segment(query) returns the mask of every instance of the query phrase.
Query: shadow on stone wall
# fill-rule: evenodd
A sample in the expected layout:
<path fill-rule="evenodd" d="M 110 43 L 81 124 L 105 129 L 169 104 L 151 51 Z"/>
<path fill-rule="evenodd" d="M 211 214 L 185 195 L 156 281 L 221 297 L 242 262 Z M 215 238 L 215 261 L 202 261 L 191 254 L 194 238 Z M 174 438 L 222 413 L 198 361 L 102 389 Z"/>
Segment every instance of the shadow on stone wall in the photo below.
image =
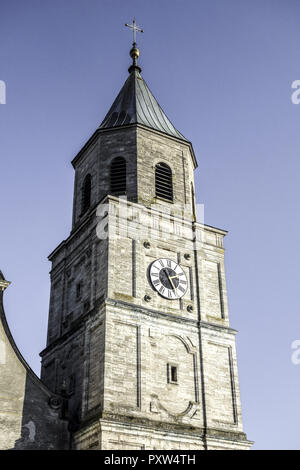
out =
<path fill-rule="evenodd" d="M 28 449 L 37 450 L 65 450 L 69 449 L 70 435 L 68 431 L 67 410 L 67 400 L 61 397 L 55 395 L 49 396 L 38 383 L 27 373 L 26 381 L 22 416 L 21 435 L 15 442 L 14 450 L 24 450 Z"/>
<path fill-rule="evenodd" d="M 31 369 L 21 354 L 14 341 L 7 322 L 3 305 L 3 293 L 8 284 L 0 270 L 0 449 L 21 450 L 31 449 L 38 450 L 65 450 L 70 448 L 70 427 L 68 417 L 68 397 L 52 393 Z"/>

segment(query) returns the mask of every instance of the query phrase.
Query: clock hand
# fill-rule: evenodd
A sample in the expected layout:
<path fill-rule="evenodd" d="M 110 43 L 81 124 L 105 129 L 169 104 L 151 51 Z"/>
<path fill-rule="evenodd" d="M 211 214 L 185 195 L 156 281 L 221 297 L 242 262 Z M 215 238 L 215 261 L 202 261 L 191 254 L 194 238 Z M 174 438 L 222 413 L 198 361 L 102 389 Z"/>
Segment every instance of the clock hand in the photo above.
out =
<path fill-rule="evenodd" d="M 177 292 L 177 290 L 172 280 L 172 277 L 169 276 L 168 272 L 166 272 L 168 278 L 170 283 L 171 283 L 172 286 L 174 291 Z"/>

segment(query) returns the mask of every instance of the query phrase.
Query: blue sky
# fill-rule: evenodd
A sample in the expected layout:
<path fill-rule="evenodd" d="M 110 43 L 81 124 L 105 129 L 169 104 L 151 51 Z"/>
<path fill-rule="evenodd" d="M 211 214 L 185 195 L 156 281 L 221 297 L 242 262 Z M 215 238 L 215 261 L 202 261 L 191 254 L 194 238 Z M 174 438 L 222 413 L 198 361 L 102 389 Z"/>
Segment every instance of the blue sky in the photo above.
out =
<path fill-rule="evenodd" d="M 300 390 L 300 367 L 291 362 L 291 342 L 300 338 L 299 317 L 299 190 L 300 106 L 291 103 L 292 82 L 300 78 L 299 46 L 300 42 L 299 16 L 300 4 L 297 0 L 153 0 L 149 1 L 93 0 L 2 0 L 0 4 L 0 77 L 7 85 L 7 103 L 0 106 L 0 197 L 1 203 L 0 268 L 11 283 L 5 294 L 5 306 L 10 326 L 20 350 L 33 369 L 39 373 L 39 351 L 45 347 L 50 283 L 48 255 L 70 232 L 73 189 L 73 171 L 70 161 L 101 122 L 126 78 L 132 36 L 123 25 L 135 16 L 145 32 L 139 39 L 143 77 L 173 123 L 193 144 L 199 165 L 196 174 L 197 202 L 205 204 L 205 223 L 230 230 L 226 240 L 226 262 L 231 324 L 239 332 L 237 339 L 239 372 L 245 431 L 257 449 L 299 448 Z"/>

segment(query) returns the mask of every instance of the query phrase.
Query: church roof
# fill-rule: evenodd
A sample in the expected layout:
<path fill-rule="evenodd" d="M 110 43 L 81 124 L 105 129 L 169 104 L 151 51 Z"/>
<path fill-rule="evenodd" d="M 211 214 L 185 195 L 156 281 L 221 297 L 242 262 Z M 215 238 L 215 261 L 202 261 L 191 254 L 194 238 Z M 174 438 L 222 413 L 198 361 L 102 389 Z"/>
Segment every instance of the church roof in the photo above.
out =
<path fill-rule="evenodd" d="M 99 128 L 104 129 L 128 125 L 137 123 L 177 138 L 187 141 L 187 139 L 175 128 L 162 109 L 153 95 L 140 73 L 140 67 L 133 65 L 129 69 L 130 74 Z"/>

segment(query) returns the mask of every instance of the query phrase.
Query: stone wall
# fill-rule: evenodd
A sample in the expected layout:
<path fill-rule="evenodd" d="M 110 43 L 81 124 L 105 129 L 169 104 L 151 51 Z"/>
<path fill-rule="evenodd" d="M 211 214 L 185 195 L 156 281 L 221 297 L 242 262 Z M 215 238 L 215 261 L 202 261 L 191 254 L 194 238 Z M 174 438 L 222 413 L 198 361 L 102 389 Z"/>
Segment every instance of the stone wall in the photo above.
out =
<path fill-rule="evenodd" d="M 3 291 L 7 285 L 1 272 L 0 275 L 0 449 L 15 449 L 19 450 L 30 449 L 42 449 L 46 450 L 57 449 L 69 449 L 69 436 L 66 419 L 67 409 L 67 403 L 62 397 L 51 393 L 32 371 L 19 352 L 12 338 L 6 319 L 3 306 Z"/>
<path fill-rule="evenodd" d="M 84 216 L 81 215 L 82 185 L 87 174 L 92 175 L 91 207 L 100 202 L 106 195 L 110 193 L 110 166 L 114 158 L 122 156 L 126 160 L 127 172 L 127 196 L 129 200 L 137 201 L 137 163 L 136 159 L 137 149 L 136 127 L 130 127 L 115 130 L 100 131 L 96 134 L 93 140 L 88 147 L 84 149 L 74 160 L 75 175 L 74 194 L 73 217 L 73 228 L 82 222 Z"/>
<path fill-rule="evenodd" d="M 80 308 L 79 314 L 59 338 L 52 342 L 43 353 L 43 377 L 50 388 L 53 381 L 60 384 L 65 380 L 69 383 L 70 376 L 76 373 L 76 387 L 69 401 L 70 416 L 78 412 L 78 427 L 84 429 L 88 424 L 104 418 L 123 423 L 128 432 L 129 422 L 148 427 L 149 436 L 157 426 L 165 425 L 168 432 L 177 427 L 180 434 L 191 427 L 199 449 L 203 444 L 201 435 L 205 432 L 229 442 L 247 446 L 242 426 L 235 344 L 235 332 L 229 326 L 226 286 L 225 282 L 223 238 L 227 232 L 179 218 L 175 215 L 160 214 L 155 224 L 155 212 L 139 204 L 109 196 L 101 202 L 106 206 L 106 211 L 94 211 L 90 216 L 89 223 L 73 234 L 53 255 L 54 267 L 51 273 L 52 278 L 64 280 L 64 297 L 71 300 L 62 302 L 58 295 L 53 298 L 58 300 L 57 310 L 64 306 L 60 316 L 65 319 L 75 308 Z M 170 302 L 158 295 L 152 288 L 147 275 L 148 269 L 153 260 L 165 257 L 180 263 L 189 281 L 189 288 L 183 299 Z M 84 289 L 82 297 L 90 300 L 90 309 L 84 313 L 81 300 L 68 293 L 70 282 L 74 276 L 82 277 Z M 167 368 L 170 364 L 178 366 L 178 384 L 168 384 Z M 98 239 L 97 222 L 103 225 L 107 223 L 109 239 Z M 166 437 L 163 449 L 173 445 L 173 440 Z M 66 257 L 59 264 L 55 260 L 63 250 Z M 53 361 L 56 365 L 51 378 L 48 368 Z M 151 227 L 147 235 L 140 231 L 141 227 Z M 146 440 L 143 445 L 150 449 L 153 441 Z M 190 449 L 188 439 L 185 444 Z"/>
<path fill-rule="evenodd" d="M 192 220 L 191 184 L 194 184 L 194 177 L 195 163 L 190 144 L 144 128 L 137 128 L 137 166 L 138 188 L 138 202 L 148 207 L 152 205 L 156 206 L 167 213 L 170 212 L 181 217 Z M 161 162 L 166 164 L 172 169 L 173 191 L 173 203 L 156 197 L 155 190 L 155 166 Z"/>

